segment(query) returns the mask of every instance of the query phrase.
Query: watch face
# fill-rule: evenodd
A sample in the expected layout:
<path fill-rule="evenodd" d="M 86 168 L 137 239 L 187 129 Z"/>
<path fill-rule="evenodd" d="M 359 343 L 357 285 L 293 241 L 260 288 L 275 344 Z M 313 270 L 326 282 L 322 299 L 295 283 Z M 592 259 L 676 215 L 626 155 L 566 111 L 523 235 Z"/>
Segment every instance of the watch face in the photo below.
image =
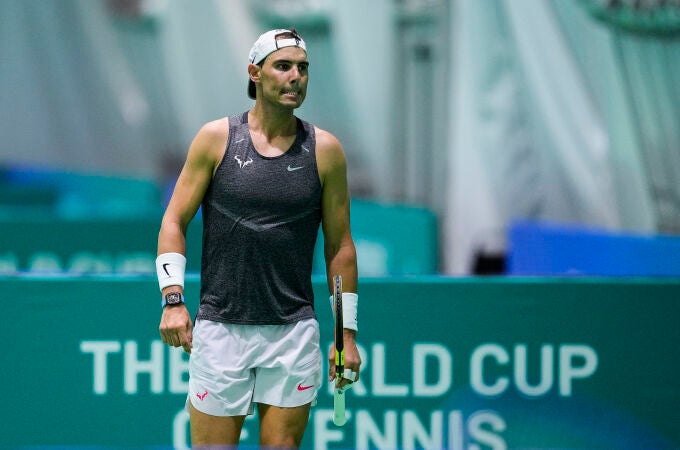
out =
<path fill-rule="evenodd" d="M 171 292 L 167 294 L 166 294 L 165 298 L 167 305 L 176 305 L 182 303 L 183 303 L 182 295 L 178 292 Z"/>

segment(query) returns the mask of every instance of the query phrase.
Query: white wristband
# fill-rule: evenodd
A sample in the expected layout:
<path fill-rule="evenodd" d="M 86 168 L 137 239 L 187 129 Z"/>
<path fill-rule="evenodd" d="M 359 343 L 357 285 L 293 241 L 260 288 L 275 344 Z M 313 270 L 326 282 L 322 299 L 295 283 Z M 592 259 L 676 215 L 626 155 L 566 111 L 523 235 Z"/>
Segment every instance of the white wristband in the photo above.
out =
<path fill-rule="evenodd" d="M 357 318 L 358 310 L 358 294 L 344 292 L 342 293 L 343 315 L 343 328 L 358 331 L 358 322 Z M 332 294 L 330 297 L 331 308 L 335 316 L 334 301 Z"/>
<path fill-rule="evenodd" d="M 161 291 L 166 287 L 175 285 L 184 287 L 184 281 L 186 262 L 185 256 L 179 253 L 163 253 L 156 258 L 156 267 L 159 286 Z"/>

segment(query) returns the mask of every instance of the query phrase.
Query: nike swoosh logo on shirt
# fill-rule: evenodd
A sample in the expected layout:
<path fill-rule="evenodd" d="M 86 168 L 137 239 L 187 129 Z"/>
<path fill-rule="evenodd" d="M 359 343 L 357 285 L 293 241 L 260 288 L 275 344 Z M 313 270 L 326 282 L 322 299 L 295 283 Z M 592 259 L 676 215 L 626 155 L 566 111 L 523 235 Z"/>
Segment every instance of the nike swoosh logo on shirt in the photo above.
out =
<path fill-rule="evenodd" d="M 291 167 L 290 164 L 287 168 L 288 171 L 290 172 L 298 170 L 304 168 L 304 166 Z"/>
<path fill-rule="evenodd" d="M 300 385 L 302 384 L 298 384 L 297 389 L 299 391 L 303 391 L 309 389 L 313 387 L 313 385 L 305 386 Z"/>

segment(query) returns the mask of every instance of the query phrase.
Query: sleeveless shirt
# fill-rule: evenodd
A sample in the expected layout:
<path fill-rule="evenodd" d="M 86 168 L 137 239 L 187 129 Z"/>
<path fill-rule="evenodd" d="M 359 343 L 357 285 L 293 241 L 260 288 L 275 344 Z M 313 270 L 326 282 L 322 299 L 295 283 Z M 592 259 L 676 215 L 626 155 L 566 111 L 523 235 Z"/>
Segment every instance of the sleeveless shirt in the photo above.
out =
<path fill-rule="evenodd" d="M 203 233 L 200 304 L 196 318 L 228 323 L 243 324 L 286 324 L 309 318 L 315 318 L 311 278 L 313 253 L 321 219 L 321 188 L 315 154 L 315 135 L 313 125 L 297 118 L 297 133 L 294 143 L 284 154 L 274 157 L 267 157 L 258 153 L 254 147 L 248 127 L 248 112 L 229 117 L 229 137 L 224 156 L 215 173 L 202 201 Z"/>

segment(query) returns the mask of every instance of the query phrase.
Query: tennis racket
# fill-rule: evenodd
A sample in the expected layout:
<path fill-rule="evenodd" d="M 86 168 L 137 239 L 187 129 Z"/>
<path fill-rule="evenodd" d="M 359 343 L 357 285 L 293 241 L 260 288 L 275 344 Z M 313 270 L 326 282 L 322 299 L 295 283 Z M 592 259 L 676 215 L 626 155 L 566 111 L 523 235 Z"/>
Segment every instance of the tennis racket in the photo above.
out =
<path fill-rule="evenodd" d="M 334 390 L 334 424 L 338 426 L 342 426 L 346 423 L 345 406 L 345 392 L 338 386 L 344 375 L 344 330 L 342 296 L 342 277 L 336 274 L 333 278 L 334 289 L 333 290 L 333 304 L 335 315 L 334 344 L 335 342 L 335 362 L 336 386 Z"/>

